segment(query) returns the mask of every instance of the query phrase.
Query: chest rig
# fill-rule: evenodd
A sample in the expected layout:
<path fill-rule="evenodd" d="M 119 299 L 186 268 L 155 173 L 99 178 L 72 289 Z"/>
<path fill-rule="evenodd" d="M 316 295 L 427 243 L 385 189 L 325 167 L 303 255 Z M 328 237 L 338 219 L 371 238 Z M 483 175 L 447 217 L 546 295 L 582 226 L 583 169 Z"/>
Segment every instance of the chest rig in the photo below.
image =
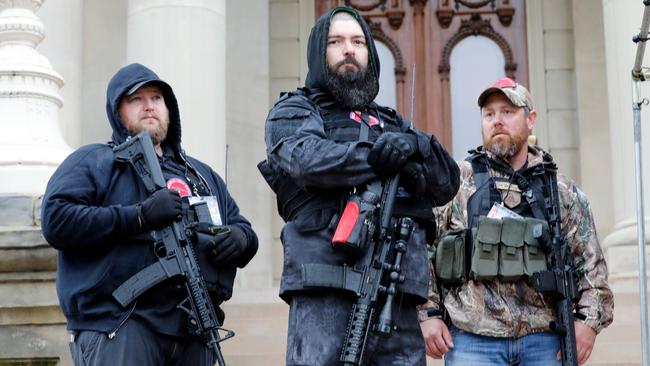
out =
<path fill-rule="evenodd" d="M 548 186 L 547 166 L 553 162 L 549 154 L 544 154 L 544 162 L 518 171 L 513 171 L 508 165 L 490 159 L 484 151 L 473 151 L 471 156 L 467 158 L 472 167 L 476 190 L 467 200 L 467 229 L 451 232 L 441 238 L 436 255 L 436 273 L 445 283 L 461 283 L 468 280 L 486 280 L 499 279 L 505 281 L 515 281 L 547 269 L 545 250 L 547 243 L 549 214 L 547 208 L 551 201 Z M 505 186 L 515 185 L 521 194 L 521 202 L 511 209 L 520 217 L 487 217 L 494 205 L 503 202 L 504 196 L 499 190 L 490 170 L 496 171 L 511 182 Z"/>
<path fill-rule="evenodd" d="M 352 111 L 346 108 L 342 108 L 327 95 L 320 93 L 313 94 L 303 89 L 298 89 L 291 93 L 284 94 L 278 102 L 279 103 L 290 97 L 298 96 L 310 104 L 315 106 L 323 122 L 323 128 L 327 139 L 338 143 L 363 142 L 374 142 L 382 132 L 396 132 L 400 131 L 396 112 L 389 108 L 379 106 L 373 103 L 363 111 Z M 339 190 L 323 190 L 315 189 L 305 190 L 297 185 L 285 173 L 271 168 L 266 160 L 258 163 L 258 168 L 271 188 L 276 193 L 277 199 L 278 212 L 285 222 L 292 221 L 303 231 L 308 232 L 322 229 L 329 225 L 332 218 L 339 211 L 347 192 Z M 293 128 L 283 129 L 282 134 L 287 136 L 294 133 L 300 124 L 294 124 Z M 275 140 L 279 140 L 282 136 L 276 136 Z"/>
<path fill-rule="evenodd" d="M 476 190 L 468 199 L 467 206 L 468 228 L 476 227 L 479 216 L 486 216 L 493 204 L 502 201 L 503 197 L 498 190 L 494 180 L 490 175 L 489 169 L 491 168 L 502 173 L 507 177 L 510 177 L 510 181 L 520 189 L 522 198 L 519 207 L 514 209 L 523 216 L 531 216 L 540 220 L 548 220 L 548 213 L 545 207 L 545 201 L 550 199 L 546 185 L 546 171 L 544 163 L 518 171 L 514 171 L 509 167 L 488 158 L 484 152 L 475 152 L 467 159 L 472 166 Z M 545 161 L 553 161 L 549 154 L 544 154 Z"/>

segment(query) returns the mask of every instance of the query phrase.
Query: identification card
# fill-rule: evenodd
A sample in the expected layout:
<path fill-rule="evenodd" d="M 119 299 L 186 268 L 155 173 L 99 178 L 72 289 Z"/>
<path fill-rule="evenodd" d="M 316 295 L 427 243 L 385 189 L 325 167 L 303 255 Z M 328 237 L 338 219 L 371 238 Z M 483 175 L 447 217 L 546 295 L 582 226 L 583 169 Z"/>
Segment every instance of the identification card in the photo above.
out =
<path fill-rule="evenodd" d="M 522 216 L 504 206 L 502 203 L 494 203 L 487 215 L 487 217 L 492 218 L 498 219 L 506 217 L 517 218 L 522 218 Z"/>
<path fill-rule="evenodd" d="M 187 198 L 190 204 L 191 205 L 200 202 L 205 202 L 209 210 L 213 225 L 221 225 L 223 224 L 220 213 L 217 198 L 214 196 L 191 196 Z"/>

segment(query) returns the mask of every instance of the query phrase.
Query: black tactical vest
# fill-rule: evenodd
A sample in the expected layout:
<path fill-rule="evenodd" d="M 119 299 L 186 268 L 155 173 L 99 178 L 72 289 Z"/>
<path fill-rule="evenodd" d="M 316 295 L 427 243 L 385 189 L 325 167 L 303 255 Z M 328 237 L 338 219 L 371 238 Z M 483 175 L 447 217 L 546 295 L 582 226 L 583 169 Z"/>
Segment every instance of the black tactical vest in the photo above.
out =
<path fill-rule="evenodd" d="M 271 187 L 276 192 L 279 212 L 287 224 L 283 230 L 282 237 L 284 248 L 284 266 L 279 295 L 288 302 L 291 293 L 298 291 L 320 291 L 324 288 L 348 289 L 336 274 L 341 273 L 345 266 L 354 265 L 355 259 L 347 254 L 334 250 L 331 245 L 331 240 L 338 215 L 351 191 L 321 190 L 303 190 L 286 175 L 271 168 L 266 162 L 261 162 L 258 167 Z M 299 90 L 293 95 L 298 94 L 308 103 L 315 105 L 323 121 L 324 130 L 328 139 L 340 143 L 362 141 L 375 141 L 382 132 L 401 132 L 397 113 L 392 109 L 378 106 L 373 103 L 365 111 L 352 111 L 333 103 L 322 103 L 315 97 Z M 426 301 L 428 285 L 428 264 L 425 233 L 417 225 L 402 263 L 402 273 L 407 280 L 397 287 L 400 292 L 414 295 L 419 303 Z M 318 272 L 313 271 L 317 266 Z"/>
<path fill-rule="evenodd" d="M 322 229 L 329 223 L 332 216 L 340 211 L 348 192 L 344 191 L 322 190 L 314 189 L 306 191 L 294 183 L 286 174 L 273 170 L 265 160 L 258 164 L 258 168 L 277 196 L 277 205 L 279 213 L 285 222 L 296 221 L 298 225 L 306 231 L 310 231 Z M 386 107 L 382 107 L 373 103 L 364 111 L 351 111 L 332 102 L 322 103 L 318 95 L 313 95 L 299 89 L 294 92 L 283 95 L 278 104 L 287 98 L 298 95 L 303 98 L 309 103 L 315 105 L 323 121 L 325 134 L 329 140 L 339 143 L 362 141 L 374 142 L 382 132 L 400 132 L 396 111 Z M 295 132 L 292 130 L 283 132 L 289 134 Z"/>

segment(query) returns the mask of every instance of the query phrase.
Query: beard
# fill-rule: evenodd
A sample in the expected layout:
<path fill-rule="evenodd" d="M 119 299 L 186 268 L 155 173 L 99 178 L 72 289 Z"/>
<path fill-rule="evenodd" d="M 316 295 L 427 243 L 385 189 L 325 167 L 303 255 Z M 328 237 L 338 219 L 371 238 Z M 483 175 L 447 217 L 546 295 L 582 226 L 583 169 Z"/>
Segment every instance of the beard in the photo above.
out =
<path fill-rule="evenodd" d="M 159 123 L 155 125 L 145 125 L 141 122 L 138 124 L 130 125 L 127 129 L 130 136 L 135 136 L 139 133 L 145 131 L 145 130 L 149 132 L 153 145 L 156 146 L 162 143 L 166 139 L 170 122 L 169 119 L 164 120 L 159 118 Z"/>
<path fill-rule="evenodd" d="M 495 131 L 498 132 L 503 132 L 508 135 L 499 135 L 497 139 L 495 136 L 490 137 L 484 136 L 484 144 L 485 150 L 502 159 L 508 161 L 520 151 L 521 149 L 526 147 L 529 133 L 528 133 L 527 129 L 523 128 L 514 132 L 512 135 L 504 131 Z"/>
<path fill-rule="evenodd" d="M 359 109 L 372 101 L 377 95 L 379 86 L 376 78 L 373 74 L 369 67 L 362 68 L 360 64 L 352 57 L 348 57 L 332 66 L 327 66 L 327 79 L 326 84 L 328 89 L 335 99 L 344 106 L 351 109 Z M 342 65 L 347 63 L 354 64 L 358 70 L 346 70 L 341 73 L 337 71 Z"/>

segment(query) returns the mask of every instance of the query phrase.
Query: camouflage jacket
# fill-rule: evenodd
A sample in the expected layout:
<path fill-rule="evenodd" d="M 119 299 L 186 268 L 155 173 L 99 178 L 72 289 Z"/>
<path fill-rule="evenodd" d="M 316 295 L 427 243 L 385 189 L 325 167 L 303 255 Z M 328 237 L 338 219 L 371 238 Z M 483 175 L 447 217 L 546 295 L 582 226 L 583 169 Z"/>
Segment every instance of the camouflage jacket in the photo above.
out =
<path fill-rule="evenodd" d="M 441 298 L 454 326 L 472 333 L 495 337 L 520 337 L 527 334 L 549 330 L 549 322 L 554 320 L 552 300 L 536 291 L 528 280 L 524 279 L 514 282 L 507 283 L 496 280 L 490 281 L 469 281 L 459 286 L 447 287 L 436 282 L 435 269 L 431 263 L 431 280 L 429 292 L 429 302 L 420 307 L 421 313 L 425 309 L 438 309 Z M 561 203 L 562 233 L 574 256 L 580 298 L 575 310 L 586 317 L 583 322 L 599 332 L 613 321 L 613 295 L 609 287 L 607 277 L 607 267 L 597 237 L 590 207 L 586 196 L 569 178 L 558 174 L 558 190 Z M 446 205 L 437 209 L 438 225 L 438 239 L 450 230 L 463 229 L 467 227 L 467 203 L 469 198 L 476 190 L 471 164 L 467 160 L 459 163 L 461 174 L 461 185 L 456 197 Z M 528 156 L 528 167 L 542 163 L 542 152 L 536 147 L 530 146 Z M 490 169 L 490 175 L 504 177 L 503 173 Z M 438 241 L 433 244 L 433 256 Z"/>

